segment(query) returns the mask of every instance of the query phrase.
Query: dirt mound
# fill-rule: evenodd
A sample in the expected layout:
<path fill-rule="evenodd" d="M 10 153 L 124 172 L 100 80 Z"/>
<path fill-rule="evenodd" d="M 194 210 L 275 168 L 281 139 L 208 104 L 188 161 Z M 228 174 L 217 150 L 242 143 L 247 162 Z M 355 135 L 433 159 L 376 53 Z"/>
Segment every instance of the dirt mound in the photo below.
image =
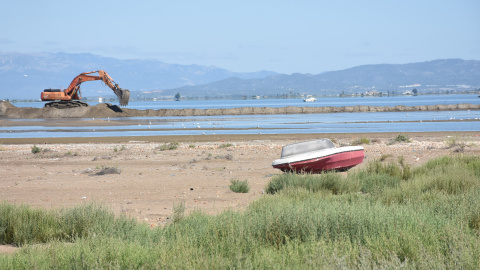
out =
<path fill-rule="evenodd" d="M 394 107 L 386 106 L 365 106 L 359 105 L 355 106 L 335 107 L 292 107 L 292 106 L 276 108 L 264 107 L 248 107 L 221 109 L 161 109 L 155 110 L 151 109 L 143 110 L 120 108 L 119 106 L 106 103 L 99 104 L 95 106 L 70 108 L 65 109 L 49 108 L 19 108 L 6 101 L 0 101 L 0 117 L 18 119 L 35 119 L 58 118 L 96 118 L 119 117 L 133 117 L 176 116 L 205 116 L 228 115 L 253 115 L 260 114 L 264 115 L 273 114 L 302 114 L 325 113 L 358 112 L 391 112 L 414 111 L 441 111 L 464 110 L 480 110 L 480 104 L 431 105 L 413 106 L 407 106 L 399 105 Z"/>
<path fill-rule="evenodd" d="M 63 109 L 53 108 L 37 108 L 25 107 L 19 108 L 5 101 L 0 101 L 0 117 L 19 119 L 36 119 L 59 118 L 91 118 L 96 117 L 100 118 L 113 117 L 125 117 L 130 116 L 124 114 L 121 108 L 115 105 L 108 104 L 99 104 L 95 106 L 67 108 Z"/>

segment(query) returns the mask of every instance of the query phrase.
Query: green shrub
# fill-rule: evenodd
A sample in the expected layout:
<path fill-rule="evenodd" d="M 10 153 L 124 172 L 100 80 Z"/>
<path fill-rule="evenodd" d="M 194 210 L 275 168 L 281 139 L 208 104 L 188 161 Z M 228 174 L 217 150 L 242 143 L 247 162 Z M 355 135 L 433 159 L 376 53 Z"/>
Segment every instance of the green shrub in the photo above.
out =
<path fill-rule="evenodd" d="M 391 154 L 382 154 L 379 160 L 381 161 L 385 161 L 387 159 L 391 157 L 393 157 L 393 155 Z"/>
<path fill-rule="evenodd" d="M 377 174 L 361 173 L 357 175 L 361 181 L 361 192 L 366 193 L 380 193 L 384 190 L 390 188 L 394 188 L 399 186 L 401 182 L 400 178 L 394 175 L 386 174 Z"/>
<path fill-rule="evenodd" d="M 389 144 L 393 144 L 397 142 L 410 142 L 410 138 L 405 134 L 400 134 L 398 135 L 392 140 L 391 140 Z"/>
<path fill-rule="evenodd" d="M 247 180 L 242 181 L 234 179 L 233 178 L 230 182 L 230 187 L 229 185 L 230 190 L 236 193 L 248 193 L 250 189 L 248 184 Z"/>
<path fill-rule="evenodd" d="M 124 145 L 122 145 L 119 150 L 116 145 L 115 147 L 114 145 L 113 151 L 115 152 L 127 150 L 127 147 Z"/>
<path fill-rule="evenodd" d="M 174 203 L 173 208 L 173 214 L 172 219 L 173 223 L 177 223 L 181 221 L 185 218 L 185 212 L 186 208 L 185 205 L 185 201 L 183 201 L 177 204 Z"/>
<path fill-rule="evenodd" d="M 156 149 L 160 151 L 170 150 L 174 150 L 178 148 L 179 144 L 178 142 L 172 142 L 168 143 L 165 143 L 157 147 Z"/>
<path fill-rule="evenodd" d="M 74 152 L 72 153 L 71 151 L 67 151 L 64 155 L 64 157 L 71 156 L 78 156 L 78 152 Z"/>
<path fill-rule="evenodd" d="M 286 173 L 275 177 L 267 184 L 266 191 L 267 194 L 274 194 L 282 190 L 289 188 L 302 188 L 314 192 L 327 191 L 333 194 L 341 194 L 350 191 L 359 189 L 358 182 L 354 181 L 348 181 L 339 174 L 334 172 L 319 174 L 302 174 Z"/>
<path fill-rule="evenodd" d="M 416 178 L 421 180 L 421 185 L 418 187 L 424 192 L 435 190 L 441 192 L 448 194 L 462 194 L 470 190 L 475 190 L 480 188 L 480 184 L 479 180 L 480 176 L 480 158 L 472 156 L 446 156 L 429 161 L 421 167 L 417 168 L 411 172 Z"/>
<path fill-rule="evenodd" d="M 36 154 L 42 151 L 43 150 L 39 147 L 35 145 L 33 147 L 32 145 L 31 152 L 34 154 Z"/>
<path fill-rule="evenodd" d="M 70 209 L 54 210 L 35 209 L 25 205 L 18 206 L 10 204 L 4 202 L 0 204 L 0 243 L 21 246 L 27 244 L 45 243 L 55 241 L 74 241 L 80 237 L 86 237 L 92 234 L 121 235 L 130 231 L 135 226 L 135 221 L 124 217 L 116 218 L 112 211 L 101 205 L 91 204 L 80 205 Z"/>
<path fill-rule="evenodd" d="M 447 148 L 451 148 L 456 146 L 458 145 L 457 142 L 457 137 L 455 136 L 447 136 L 447 137 L 444 142 Z"/>
<path fill-rule="evenodd" d="M 235 145 L 231 144 L 232 143 L 225 143 L 220 145 L 219 144 L 218 148 L 227 148 Z"/>
<path fill-rule="evenodd" d="M 352 144 L 352 145 L 356 146 L 354 145 L 370 144 L 370 139 L 365 137 L 361 137 L 363 138 L 359 138 L 353 141 Z"/>

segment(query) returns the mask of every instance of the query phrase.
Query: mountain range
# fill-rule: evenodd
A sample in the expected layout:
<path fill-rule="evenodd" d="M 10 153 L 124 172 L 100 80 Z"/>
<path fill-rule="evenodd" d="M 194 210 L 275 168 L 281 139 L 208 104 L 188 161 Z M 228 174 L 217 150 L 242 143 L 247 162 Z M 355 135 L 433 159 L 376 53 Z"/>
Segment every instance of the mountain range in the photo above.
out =
<path fill-rule="evenodd" d="M 266 96 L 276 96 L 298 94 L 323 96 L 343 94 L 347 95 L 371 92 L 392 92 L 400 93 L 414 88 L 420 91 L 436 93 L 448 91 L 475 90 L 480 87 L 480 60 L 445 59 L 405 64 L 383 64 L 358 66 L 343 70 L 326 72 L 319 74 L 280 74 L 270 71 L 239 73 L 212 66 L 167 64 L 157 60 L 140 59 L 134 60 L 124 60 L 88 54 L 48 53 L 25 54 L 15 53 L 0 53 L 0 99 L 38 99 L 44 88 L 66 88 L 75 76 L 83 72 L 92 71 L 101 69 L 107 71 L 120 87 L 131 90 L 131 98 L 171 98 L 178 93 L 183 97 L 197 98 L 210 97 L 233 97 L 257 95 Z M 114 95 L 110 89 L 99 82 L 82 83 L 82 93 L 84 97 Z"/>
<path fill-rule="evenodd" d="M 475 90 L 480 87 L 480 61 L 455 59 L 447 59 L 424 62 L 405 64 L 384 64 L 359 66 L 344 70 L 327 72 L 318 75 L 296 73 L 289 75 L 281 74 L 271 75 L 264 78 L 249 79 L 231 78 L 203 85 L 185 86 L 174 90 L 188 96 L 202 93 L 212 96 L 236 93 L 246 96 L 255 95 L 268 96 L 291 95 L 315 95 L 319 96 L 367 94 L 382 93 L 394 93 L 399 94 L 416 89 L 420 93 L 438 93 Z"/>
<path fill-rule="evenodd" d="M 212 66 L 168 64 L 160 61 L 143 59 L 131 60 L 124 60 L 99 56 L 91 54 L 45 53 L 26 54 L 14 53 L 0 53 L 0 99 L 36 99 L 40 97 L 40 93 L 45 89 L 51 88 L 56 89 L 61 88 L 65 89 L 75 77 L 81 73 L 98 70 L 105 70 L 115 81 L 122 88 L 137 92 L 144 92 L 176 88 L 189 85 L 205 84 L 232 77 L 245 79 L 262 78 L 277 73 L 266 71 L 239 73 Z M 99 81 L 81 84 L 82 96 L 110 95 L 114 93 Z"/>

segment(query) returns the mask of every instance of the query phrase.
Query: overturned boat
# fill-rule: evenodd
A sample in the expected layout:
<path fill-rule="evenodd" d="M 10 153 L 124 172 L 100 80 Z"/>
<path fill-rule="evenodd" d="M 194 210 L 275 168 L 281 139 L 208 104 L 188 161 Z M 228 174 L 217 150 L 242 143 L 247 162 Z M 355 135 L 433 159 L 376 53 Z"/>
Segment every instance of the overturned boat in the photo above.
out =
<path fill-rule="evenodd" d="M 285 172 L 296 172 L 319 173 L 327 171 L 345 171 L 363 162 L 364 156 L 364 148 L 361 146 L 349 146 L 337 148 L 330 140 L 325 138 L 326 139 L 320 139 L 286 145 L 282 148 L 281 158 L 274 161 L 272 166 Z"/>

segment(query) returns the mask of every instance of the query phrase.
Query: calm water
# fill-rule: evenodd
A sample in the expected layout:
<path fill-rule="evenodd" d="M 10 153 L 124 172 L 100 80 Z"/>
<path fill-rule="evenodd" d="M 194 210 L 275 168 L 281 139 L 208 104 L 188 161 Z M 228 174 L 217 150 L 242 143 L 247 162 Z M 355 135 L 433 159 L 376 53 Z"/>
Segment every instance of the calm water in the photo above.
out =
<path fill-rule="evenodd" d="M 464 103 L 479 104 L 480 98 L 473 94 L 458 94 L 456 95 L 437 95 L 415 96 L 374 97 L 350 97 L 342 98 L 338 97 L 318 98 L 316 102 L 303 102 L 303 99 L 257 99 L 235 100 L 199 100 L 171 101 L 135 101 L 131 100 L 126 108 L 143 110 L 148 109 L 183 109 L 190 108 L 203 109 L 226 108 L 255 107 L 282 107 L 293 106 L 297 107 L 302 106 L 314 107 L 333 106 L 337 107 L 362 105 L 371 106 L 394 106 L 401 105 L 410 106 L 421 105 L 460 104 Z M 42 108 L 46 102 L 19 102 L 13 104 L 18 107 L 27 107 Z M 91 106 L 95 106 L 99 102 L 88 102 Z M 109 103 L 118 105 L 117 101 Z"/>
<path fill-rule="evenodd" d="M 54 120 L 37 120 L 38 126 L 28 126 L 0 127 L 0 138 L 93 137 L 118 136 L 151 136 L 174 135 L 229 134 L 260 134 L 323 133 L 401 132 L 454 131 L 480 131 L 480 111 L 436 111 L 432 112 L 394 112 L 360 113 L 306 114 L 274 115 L 217 116 L 181 117 L 143 117 L 108 119 L 101 119 L 108 122 L 128 121 L 130 125 L 68 127 L 44 127 L 45 122 Z M 144 109 L 181 108 L 198 108 L 202 109 L 213 108 L 258 107 L 313 106 L 344 106 L 367 105 L 377 106 L 454 104 L 465 103 L 478 104 L 480 100 L 476 95 L 440 95 L 436 96 L 364 98 L 329 98 L 319 99 L 313 103 L 306 103 L 301 100 L 287 99 L 231 100 L 183 101 L 178 102 L 172 101 L 131 102 L 127 108 Z M 34 102 L 38 107 L 42 107 L 44 103 Z M 77 119 L 71 121 L 83 121 L 91 119 Z M 16 103 L 17 108 L 25 104 Z M 26 103 L 28 107 L 35 107 L 30 103 Z"/>

